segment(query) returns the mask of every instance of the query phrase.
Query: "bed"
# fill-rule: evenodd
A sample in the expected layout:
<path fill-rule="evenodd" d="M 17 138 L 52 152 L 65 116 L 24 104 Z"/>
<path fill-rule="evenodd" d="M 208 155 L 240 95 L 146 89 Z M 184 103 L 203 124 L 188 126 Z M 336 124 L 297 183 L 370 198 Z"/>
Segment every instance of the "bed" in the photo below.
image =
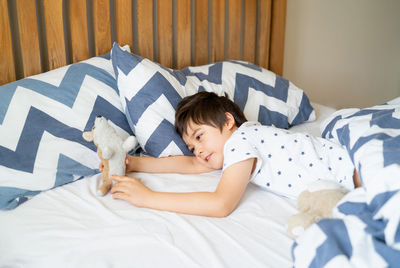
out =
<path fill-rule="evenodd" d="M 99 175 L 93 175 L 59 187 L 43 192 L 12 210 L 0 211 L 1 228 L 0 233 L 0 263 L 6 267 L 200 267 L 292 267 L 291 248 L 293 242 L 286 234 L 285 224 L 288 217 L 296 212 L 295 201 L 265 191 L 254 185 L 250 184 L 239 206 L 233 214 L 226 218 L 211 218 L 136 208 L 126 203 L 113 200 L 110 195 L 101 198 L 95 194 L 99 181 Z M 199 191 L 213 191 L 217 185 L 220 173 L 216 172 L 198 175 L 156 174 L 135 173 L 129 175 L 141 178 L 143 182 L 154 190 L 176 192 Z M 320 121 L 335 110 L 330 107 L 314 104 L 319 120 L 295 126 L 295 131 L 307 131 L 313 134 L 318 134 Z"/>
<path fill-rule="evenodd" d="M 399 100 L 369 109 L 339 110 L 309 101 L 306 92 L 280 76 L 282 72 L 286 4 L 284 0 L 219 1 L 163 0 L 154 1 L 138 0 L 85 1 L 75 0 L 29 0 L 9 1 L 1 0 L 0 5 L 1 22 L 0 79 L 0 204 L 0 267 L 294 267 L 317 267 L 334 265 L 386 267 L 399 263 L 400 236 L 398 200 L 399 196 L 399 154 L 398 137 Z M 95 146 L 82 140 L 82 132 L 91 129 L 95 116 L 104 115 L 121 135 L 136 135 L 141 146 L 129 153 L 159 156 L 188 153 L 171 128 L 174 108 L 181 97 L 205 90 L 227 95 L 243 109 L 248 118 L 294 131 L 322 136 L 346 146 L 361 175 L 364 187 L 350 193 L 335 210 L 335 219 L 319 221 L 294 242 L 286 233 L 285 224 L 288 217 L 296 213 L 295 200 L 284 198 L 250 184 L 237 209 L 227 218 L 210 218 L 137 208 L 122 201 L 95 195 L 99 182 L 98 159 Z M 196 175 L 129 173 L 134 177 L 138 177 L 153 190 L 174 192 L 214 191 L 221 173 L 215 172 Z M 370 123 L 380 111 L 385 122 L 371 132 Z M 390 163 L 381 165 L 385 151 L 391 151 Z M 377 140 L 387 142 L 385 146 L 370 147 Z M 344 236 L 343 232 L 352 234 L 353 227 L 360 231 L 353 236 Z"/>

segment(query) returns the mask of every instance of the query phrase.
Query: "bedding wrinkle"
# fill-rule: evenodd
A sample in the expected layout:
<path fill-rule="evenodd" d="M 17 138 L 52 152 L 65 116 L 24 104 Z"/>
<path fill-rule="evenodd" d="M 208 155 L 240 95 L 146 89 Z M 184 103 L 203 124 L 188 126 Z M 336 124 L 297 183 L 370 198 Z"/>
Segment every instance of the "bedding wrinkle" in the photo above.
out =
<path fill-rule="evenodd" d="M 243 263 L 238 266 L 247 267 L 264 267 L 265 265 L 262 259 L 256 259 L 260 254 L 268 252 L 267 256 L 270 259 L 278 258 L 281 262 L 286 260 L 280 256 L 280 253 L 275 253 L 273 248 L 266 247 L 266 241 L 257 236 L 254 236 L 249 228 L 244 227 L 244 225 L 236 222 L 231 219 L 229 221 L 229 225 L 219 225 L 218 222 L 208 222 L 208 230 L 214 229 L 214 233 L 219 235 L 218 243 L 229 245 L 229 250 L 233 256 L 230 264 L 227 263 L 226 267 L 228 267 L 234 263 L 237 264 Z M 240 259 L 235 258 L 235 256 L 239 254 L 243 257 Z M 290 262 L 288 262 L 286 267 L 290 267 Z M 233 216 L 229 218 L 235 218 L 233 214 Z M 229 228 L 229 232 L 225 231 Z M 233 235 L 235 234 L 241 234 L 239 235 Z"/>
<path fill-rule="evenodd" d="M 168 246 L 172 247 L 183 255 L 191 260 L 200 267 L 228 267 L 224 265 L 222 260 L 215 251 L 211 244 L 211 241 L 205 236 L 200 227 L 204 225 L 204 222 L 208 222 L 206 217 L 202 217 L 190 215 L 184 215 L 171 213 L 169 216 L 171 216 L 170 223 L 181 232 L 184 236 L 177 236 L 177 238 L 183 238 L 183 241 L 176 239 L 174 244 L 176 245 L 168 244 Z M 191 256 L 190 252 L 185 250 L 187 245 L 196 246 L 197 249 L 196 254 L 200 254 L 200 256 L 208 256 L 201 260 L 201 264 L 199 261 L 195 261 L 195 256 Z"/>
<path fill-rule="evenodd" d="M 247 213 L 263 217 L 267 216 L 269 219 L 278 213 L 279 217 L 275 219 L 277 221 L 282 224 L 286 223 L 285 217 L 287 217 L 296 211 L 295 207 L 296 201 L 290 198 L 284 197 L 253 184 L 249 184 L 244 195 L 241 203 L 243 203 L 243 209 L 240 213 Z M 259 198 L 258 195 L 263 195 L 267 199 L 268 203 L 259 203 L 257 199 Z M 271 206 L 269 203 L 274 203 L 279 202 L 280 203 L 279 207 Z"/>
<path fill-rule="evenodd" d="M 251 217 L 252 221 L 253 220 L 255 221 L 253 222 L 262 221 L 264 226 L 268 226 L 268 228 L 273 229 L 281 230 L 283 234 L 285 231 L 283 227 L 285 223 L 281 222 L 280 223 L 281 219 L 273 219 L 269 217 L 271 216 L 266 215 L 262 215 L 260 212 L 257 216 L 257 214 L 245 212 L 246 213 L 242 213 L 241 216 L 246 217 Z M 243 229 L 247 230 L 251 230 L 252 229 L 246 228 Z M 255 231 L 253 230 L 252 230 L 253 232 Z M 257 233 L 257 231 L 254 232 Z"/>
<path fill-rule="evenodd" d="M 269 252 L 265 255 L 271 263 L 281 263 L 281 267 L 291 267 L 291 262 L 285 257 L 285 248 L 290 247 L 293 241 L 288 237 L 285 228 L 285 223 L 279 223 L 283 219 L 272 215 L 265 215 L 263 216 L 246 213 L 244 214 L 237 214 L 233 215 L 232 220 L 234 224 L 231 224 L 236 228 L 230 232 L 236 234 L 242 234 L 242 237 L 238 238 L 236 241 L 245 242 L 246 248 L 253 244 L 253 249 L 252 251 L 254 257 L 263 252 Z M 268 230 L 270 233 L 267 237 L 263 231 Z M 280 246 L 277 247 L 276 241 L 279 241 Z M 255 253 L 253 251 L 257 251 L 257 250 L 261 252 Z M 266 260 L 261 260 L 264 264 Z M 287 215 L 284 219 L 288 217 Z"/>
<path fill-rule="evenodd" d="M 94 220 L 98 220 L 97 217 L 101 217 L 102 221 L 107 222 L 111 224 L 117 220 L 122 219 L 114 210 L 106 205 L 103 201 L 103 199 L 99 199 L 96 194 L 96 187 L 98 183 L 98 179 L 99 175 L 95 175 L 91 177 L 91 180 L 87 179 L 87 180 L 92 182 L 90 185 L 89 194 L 83 194 L 80 192 L 69 191 L 70 185 L 67 185 L 60 187 L 48 192 L 47 198 L 57 200 L 58 196 L 62 196 L 62 199 L 66 202 L 52 202 L 52 207 L 59 206 L 61 215 L 67 215 L 74 218 L 79 219 L 83 214 L 85 218 L 92 214 L 87 212 L 96 211 L 97 213 L 95 218 L 91 218 Z M 106 196 L 105 199 L 110 199 L 110 196 Z M 90 217 L 86 219 L 90 222 Z"/>

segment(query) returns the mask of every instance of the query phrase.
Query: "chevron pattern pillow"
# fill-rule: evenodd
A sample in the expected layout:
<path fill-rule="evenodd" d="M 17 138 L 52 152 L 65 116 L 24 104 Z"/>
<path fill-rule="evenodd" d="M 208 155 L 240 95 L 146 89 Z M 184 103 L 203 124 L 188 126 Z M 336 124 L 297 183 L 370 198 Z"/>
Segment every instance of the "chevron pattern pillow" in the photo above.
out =
<path fill-rule="evenodd" d="M 98 166 L 99 162 L 94 145 L 83 140 L 82 132 L 92 128 L 96 115 L 102 115 L 109 119 L 120 133 L 125 135 L 132 134 L 121 105 L 114 73 L 109 55 L 105 55 L 67 66 L 45 73 L 20 80 L 0 87 L 1 96 L 0 104 L 0 209 L 13 209 L 33 196 L 41 192 L 76 180 L 88 175 L 98 173 Z"/>
<path fill-rule="evenodd" d="M 287 128 L 305 121 L 315 120 L 315 113 L 305 93 L 290 82 L 263 68 L 246 62 L 238 61 L 227 61 L 195 67 L 190 67 L 180 70 L 173 70 L 131 53 L 121 50 L 119 45 L 115 43 L 112 50 L 112 62 L 116 76 L 121 99 L 128 121 L 140 144 L 147 154 L 158 157 L 173 155 L 190 154 L 183 141 L 175 131 L 173 126 L 176 106 L 182 98 L 204 90 L 214 92 L 219 95 L 226 95 L 241 107 L 247 119 L 251 121 L 258 121 L 266 125 L 272 125 L 282 128 Z"/>

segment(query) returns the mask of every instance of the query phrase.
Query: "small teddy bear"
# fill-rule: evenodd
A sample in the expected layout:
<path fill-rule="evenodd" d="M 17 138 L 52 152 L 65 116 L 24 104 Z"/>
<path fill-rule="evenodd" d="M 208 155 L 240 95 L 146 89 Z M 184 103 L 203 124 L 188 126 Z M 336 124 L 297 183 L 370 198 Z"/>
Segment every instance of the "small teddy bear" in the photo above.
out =
<path fill-rule="evenodd" d="M 312 224 L 323 218 L 332 218 L 332 210 L 348 192 L 348 190 L 344 188 L 336 182 L 323 180 L 319 180 L 309 185 L 307 190 L 302 192 L 299 196 L 297 202 L 297 208 L 299 213 L 288 218 L 287 225 L 287 231 L 290 237 L 294 239 L 300 235 Z"/>
<path fill-rule="evenodd" d="M 101 179 L 102 182 L 97 191 L 97 194 L 103 196 L 107 194 L 112 185 L 112 180 L 108 177 L 111 175 L 117 175 L 121 176 L 125 175 L 126 167 L 125 160 L 127 152 L 128 152 L 136 147 L 138 143 L 136 137 L 130 136 L 124 140 L 108 122 L 106 118 L 99 116 L 95 119 L 94 125 L 91 131 L 84 132 L 82 136 L 86 141 L 91 142 L 93 141 L 97 148 L 97 152 L 103 166 L 103 169 Z"/>

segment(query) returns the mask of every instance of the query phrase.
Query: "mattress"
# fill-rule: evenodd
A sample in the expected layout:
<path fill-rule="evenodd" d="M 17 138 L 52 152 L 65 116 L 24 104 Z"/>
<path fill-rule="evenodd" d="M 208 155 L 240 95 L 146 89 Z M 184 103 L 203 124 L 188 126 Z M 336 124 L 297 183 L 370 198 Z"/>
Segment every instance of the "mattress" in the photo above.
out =
<path fill-rule="evenodd" d="M 100 175 L 94 175 L 40 194 L 11 211 L 0 211 L 0 267 L 41 267 L 115 267 L 278 267 L 292 267 L 291 250 L 293 242 L 286 234 L 285 223 L 288 217 L 296 212 L 295 201 L 276 195 L 250 183 L 237 209 L 227 218 L 214 218 L 179 214 L 135 207 L 121 200 L 113 200 L 111 196 L 97 197 L 96 192 Z M 200 191 L 214 191 L 218 183 L 221 172 L 217 171 L 210 173 L 195 175 L 132 173 L 129 176 L 141 178 L 144 184 L 157 191 L 177 192 Z M 318 136 L 320 123 L 335 110 L 331 108 L 313 103 L 318 120 L 293 127 L 290 131 L 305 132 Z"/>

